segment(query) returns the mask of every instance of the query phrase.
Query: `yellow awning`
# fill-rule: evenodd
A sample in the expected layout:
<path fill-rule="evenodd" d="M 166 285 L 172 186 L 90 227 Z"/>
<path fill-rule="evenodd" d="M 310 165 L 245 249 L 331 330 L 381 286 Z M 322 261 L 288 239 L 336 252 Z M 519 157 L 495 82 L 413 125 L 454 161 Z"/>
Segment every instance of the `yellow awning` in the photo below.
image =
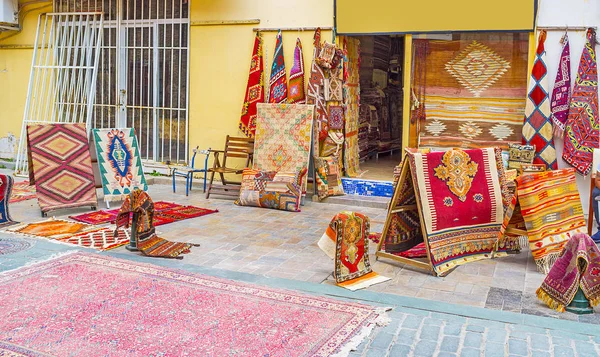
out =
<path fill-rule="evenodd" d="M 534 21 L 536 8 L 535 0 L 504 0 L 500 1 L 478 0 L 336 0 L 336 21 L 337 33 L 344 34 L 411 33 L 465 31 L 532 31 L 534 27 Z"/>

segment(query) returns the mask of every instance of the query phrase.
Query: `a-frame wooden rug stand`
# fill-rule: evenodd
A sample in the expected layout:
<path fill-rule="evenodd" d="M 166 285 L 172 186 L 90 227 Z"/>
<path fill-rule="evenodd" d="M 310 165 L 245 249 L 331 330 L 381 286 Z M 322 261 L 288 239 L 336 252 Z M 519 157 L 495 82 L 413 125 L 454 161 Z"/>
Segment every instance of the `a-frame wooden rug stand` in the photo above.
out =
<path fill-rule="evenodd" d="M 395 188 L 382 234 L 376 254 L 378 258 L 386 258 L 429 271 L 434 275 L 443 276 L 461 264 L 493 257 L 498 247 L 498 239 L 504 216 L 499 178 L 494 149 L 485 149 L 463 150 L 456 149 L 445 152 L 417 153 L 408 152 L 402 164 L 400 176 Z M 410 249 L 420 243 L 424 243 L 427 257 L 422 259 L 397 256 L 396 254 Z M 496 256 L 506 251 L 499 251 Z"/>

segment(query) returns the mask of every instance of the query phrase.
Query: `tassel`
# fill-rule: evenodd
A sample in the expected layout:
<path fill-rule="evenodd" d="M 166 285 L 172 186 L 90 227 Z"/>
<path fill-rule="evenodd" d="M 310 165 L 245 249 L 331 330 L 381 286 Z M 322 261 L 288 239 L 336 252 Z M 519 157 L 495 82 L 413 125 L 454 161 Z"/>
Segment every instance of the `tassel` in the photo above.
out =
<path fill-rule="evenodd" d="M 565 312 L 565 305 L 564 305 L 559 302 L 555 300 L 549 295 L 548 295 L 541 287 L 536 290 L 536 294 L 538 298 L 542 301 L 550 308 L 559 312 Z"/>

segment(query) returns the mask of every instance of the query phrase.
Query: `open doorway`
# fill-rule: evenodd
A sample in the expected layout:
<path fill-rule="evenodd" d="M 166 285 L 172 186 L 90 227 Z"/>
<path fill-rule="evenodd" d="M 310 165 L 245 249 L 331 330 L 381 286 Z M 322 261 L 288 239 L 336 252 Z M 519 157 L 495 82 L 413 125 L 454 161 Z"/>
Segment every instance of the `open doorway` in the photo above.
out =
<path fill-rule="evenodd" d="M 404 35 L 371 35 L 357 37 L 360 41 L 360 101 L 358 141 L 359 145 L 360 167 L 363 172 L 362 179 L 373 180 L 392 181 L 394 168 L 399 164 L 402 156 L 402 136 L 403 96 L 402 85 L 404 57 Z"/>

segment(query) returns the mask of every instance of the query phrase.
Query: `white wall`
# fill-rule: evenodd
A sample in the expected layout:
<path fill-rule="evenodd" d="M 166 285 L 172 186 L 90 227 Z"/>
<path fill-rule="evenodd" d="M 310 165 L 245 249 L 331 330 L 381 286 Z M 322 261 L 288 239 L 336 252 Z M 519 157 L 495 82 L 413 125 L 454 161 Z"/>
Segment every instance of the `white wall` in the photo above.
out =
<path fill-rule="evenodd" d="M 537 25 L 541 27 L 548 26 L 573 26 L 600 27 L 600 1 L 596 0 L 540 0 L 539 12 Z M 552 93 L 562 47 L 560 40 L 564 33 L 559 31 L 548 31 L 545 47 L 547 54 L 547 63 L 550 93 Z M 571 84 L 574 84 L 582 51 L 585 45 L 586 31 L 568 31 L 571 57 L 571 69 L 572 77 Z M 585 214 L 589 204 L 590 184 L 590 176 L 585 178 L 577 173 L 577 182 Z M 555 143 L 557 151 L 559 168 L 570 167 L 562 159 L 563 141 L 558 139 Z M 600 48 L 596 47 L 597 53 Z"/>

